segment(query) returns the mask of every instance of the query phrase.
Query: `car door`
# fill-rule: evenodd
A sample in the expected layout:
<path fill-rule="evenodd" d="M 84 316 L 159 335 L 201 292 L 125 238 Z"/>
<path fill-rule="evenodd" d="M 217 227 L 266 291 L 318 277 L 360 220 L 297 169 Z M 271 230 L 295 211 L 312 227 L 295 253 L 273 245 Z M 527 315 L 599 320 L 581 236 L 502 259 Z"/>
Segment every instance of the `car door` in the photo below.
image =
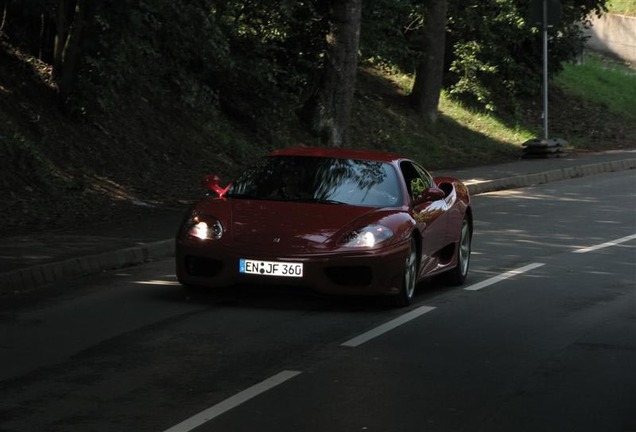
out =
<path fill-rule="evenodd" d="M 411 204 L 410 209 L 422 238 L 422 251 L 420 265 L 420 272 L 424 273 L 429 271 L 431 266 L 435 265 L 433 258 L 438 251 L 445 245 L 446 219 L 445 215 L 448 210 L 446 199 L 435 199 L 421 200 L 422 195 L 426 190 L 435 186 L 432 176 L 420 166 L 410 161 L 403 161 L 400 165 L 401 170 L 404 177 Z"/>

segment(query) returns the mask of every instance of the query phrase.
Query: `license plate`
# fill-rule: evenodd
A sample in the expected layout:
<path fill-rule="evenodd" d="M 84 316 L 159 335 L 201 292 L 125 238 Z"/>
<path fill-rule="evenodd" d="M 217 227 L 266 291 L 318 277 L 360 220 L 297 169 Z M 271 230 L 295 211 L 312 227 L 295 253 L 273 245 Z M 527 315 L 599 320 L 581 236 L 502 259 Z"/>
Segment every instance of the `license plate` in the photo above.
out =
<path fill-rule="evenodd" d="M 239 266 L 239 272 L 245 274 L 249 274 L 269 276 L 292 277 L 303 277 L 303 263 L 284 262 L 276 261 L 277 262 L 245 259 L 240 259 Z"/>

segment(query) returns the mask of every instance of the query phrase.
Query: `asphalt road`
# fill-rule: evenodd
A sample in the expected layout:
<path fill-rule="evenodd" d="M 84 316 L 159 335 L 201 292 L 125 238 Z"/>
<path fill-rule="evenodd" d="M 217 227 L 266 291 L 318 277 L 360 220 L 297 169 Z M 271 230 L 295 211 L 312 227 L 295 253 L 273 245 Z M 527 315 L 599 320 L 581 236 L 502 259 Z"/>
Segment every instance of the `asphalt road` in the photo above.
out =
<path fill-rule="evenodd" d="M 186 294 L 175 285 L 172 261 L 161 261 L 80 280 L 0 305 L 0 431 L 294 431 L 636 431 L 636 175 L 624 171 L 474 197 L 475 233 L 471 274 L 464 288 L 448 287 L 432 281 L 420 287 L 415 304 L 407 309 L 392 309 L 379 299 L 341 299 L 303 294 L 252 291 Z"/>

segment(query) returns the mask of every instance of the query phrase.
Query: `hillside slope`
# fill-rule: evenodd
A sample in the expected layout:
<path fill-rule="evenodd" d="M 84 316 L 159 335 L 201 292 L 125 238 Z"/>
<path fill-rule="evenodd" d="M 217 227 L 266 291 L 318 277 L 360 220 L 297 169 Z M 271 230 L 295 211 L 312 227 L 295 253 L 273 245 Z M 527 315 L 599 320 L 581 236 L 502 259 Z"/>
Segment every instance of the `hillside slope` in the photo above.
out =
<path fill-rule="evenodd" d="M 268 130 L 255 130 L 222 114 L 212 118 L 170 107 L 169 100 L 159 106 L 144 100 L 132 101 L 121 95 L 118 108 L 105 113 L 77 108 L 71 113 L 60 107 L 50 80 L 50 67 L 5 45 L 0 45 L 0 188 L 0 237 L 19 232 L 53 229 L 123 217 L 140 217 L 158 207 L 183 207 L 202 193 L 198 180 L 205 174 L 217 172 L 228 179 L 253 158 L 273 148 L 299 143 L 315 145 L 319 142 L 303 130 L 292 116 L 281 118 L 280 123 Z M 425 126 L 410 108 L 400 87 L 381 71 L 361 68 L 353 115 L 352 146 L 400 151 L 420 161 L 430 169 L 436 169 L 508 161 L 519 157 L 520 144 L 540 129 L 540 107 L 533 100 L 524 105 L 525 126 L 521 128 L 510 115 L 495 119 L 473 112 L 443 99 L 441 120 L 434 126 Z M 612 114 L 583 100 L 555 90 L 551 100 L 554 128 L 569 136 L 589 135 L 589 127 L 595 135 L 582 146 L 587 150 L 634 147 L 636 134 L 634 125 L 607 126 Z"/>
<path fill-rule="evenodd" d="M 63 112 L 56 99 L 54 90 L 47 79 L 49 72 L 48 66 L 9 50 L 5 47 L 0 52 L 0 141 L 1 162 L 0 187 L 1 235 L 20 230 L 41 229 L 107 219 L 150 209 L 156 205 L 178 205 L 198 193 L 198 180 L 205 171 L 231 172 L 235 164 L 232 160 L 216 154 L 209 145 L 204 145 L 205 139 L 196 120 L 185 112 L 157 109 L 148 103 L 127 104 L 124 98 L 119 110 L 95 115 Z"/>

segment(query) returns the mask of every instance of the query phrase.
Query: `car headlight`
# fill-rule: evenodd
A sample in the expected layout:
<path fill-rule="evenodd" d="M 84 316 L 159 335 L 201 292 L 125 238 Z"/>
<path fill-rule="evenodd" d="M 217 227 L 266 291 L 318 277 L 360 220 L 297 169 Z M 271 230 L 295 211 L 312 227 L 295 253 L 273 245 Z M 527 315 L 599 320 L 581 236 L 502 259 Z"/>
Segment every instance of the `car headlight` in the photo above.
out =
<path fill-rule="evenodd" d="M 373 224 L 357 230 L 353 231 L 346 235 L 343 240 L 344 246 L 349 247 L 365 247 L 370 248 L 392 237 L 394 232 L 389 228 L 381 225 Z"/>
<path fill-rule="evenodd" d="M 192 217 L 189 221 L 187 231 L 188 235 L 203 240 L 217 240 L 221 238 L 223 234 L 223 227 L 220 221 L 214 218 L 200 215 Z"/>

